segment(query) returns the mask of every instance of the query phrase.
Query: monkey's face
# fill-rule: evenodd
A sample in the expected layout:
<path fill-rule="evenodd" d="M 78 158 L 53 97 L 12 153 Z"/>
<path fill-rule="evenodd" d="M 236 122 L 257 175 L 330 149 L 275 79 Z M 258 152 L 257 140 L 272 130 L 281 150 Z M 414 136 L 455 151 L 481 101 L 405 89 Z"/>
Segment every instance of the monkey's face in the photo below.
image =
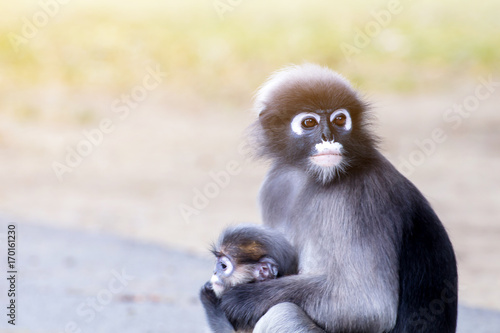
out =
<path fill-rule="evenodd" d="M 366 146 L 370 146 L 371 140 L 367 138 L 363 129 L 361 115 L 364 109 L 364 104 L 358 100 L 355 92 L 341 82 L 334 82 L 329 85 L 309 82 L 309 86 L 300 85 L 288 86 L 276 92 L 273 97 L 262 111 L 259 118 L 265 134 L 265 145 L 266 153 L 283 162 L 304 169 L 322 183 L 327 183 L 345 171 L 355 162 L 355 158 L 363 156 Z"/>
<path fill-rule="evenodd" d="M 261 155 L 272 158 L 279 163 L 293 166 L 304 170 L 314 176 L 317 181 L 327 183 L 354 167 L 361 167 L 366 164 L 368 158 L 375 152 L 375 137 L 366 129 L 365 122 L 366 106 L 348 81 L 340 75 L 329 69 L 314 64 L 306 64 L 299 66 L 292 66 L 277 72 L 258 90 L 255 106 L 259 113 L 259 119 L 255 132 Z"/>
<path fill-rule="evenodd" d="M 234 270 L 234 266 L 231 260 L 226 256 L 221 256 L 216 258 L 217 259 L 213 274 L 211 279 L 212 287 L 217 297 L 219 297 L 226 288 L 231 285 L 227 285 Z"/>
<path fill-rule="evenodd" d="M 303 153 L 307 164 L 311 172 L 318 174 L 323 182 L 329 180 L 334 173 L 343 169 L 346 162 L 344 147 L 342 143 L 347 141 L 352 127 L 352 120 L 349 111 L 343 108 L 336 110 L 317 110 L 313 112 L 302 112 L 294 116 L 290 123 L 291 135 L 291 140 L 295 143 L 297 147 L 303 147 Z"/>
<path fill-rule="evenodd" d="M 220 297 L 226 289 L 236 285 L 246 283 L 255 280 L 255 277 L 253 273 L 253 265 L 237 264 L 232 257 L 224 255 L 218 257 L 211 280 L 213 290 L 217 297 Z"/>
<path fill-rule="evenodd" d="M 215 294 L 217 297 L 221 297 L 222 293 L 228 288 L 241 284 L 252 282 L 260 282 L 276 278 L 278 274 L 278 265 L 274 259 L 267 257 L 263 257 L 258 260 L 246 260 L 246 262 L 239 262 L 230 255 L 224 255 L 219 252 L 217 256 L 217 260 L 213 275 L 210 281 Z"/>

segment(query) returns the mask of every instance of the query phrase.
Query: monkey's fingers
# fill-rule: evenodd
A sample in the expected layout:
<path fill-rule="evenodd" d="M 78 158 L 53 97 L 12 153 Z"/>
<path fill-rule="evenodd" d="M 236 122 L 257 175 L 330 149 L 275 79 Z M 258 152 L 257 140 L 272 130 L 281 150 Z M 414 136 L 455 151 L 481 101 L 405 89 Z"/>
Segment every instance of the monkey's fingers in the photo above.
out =
<path fill-rule="evenodd" d="M 204 305 L 205 304 L 209 303 L 212 304 L 218 304 L 220 300 L 217 298 L 213 289 L 211 282 L 206 282 L 200 291 L 200 299 Z"/>

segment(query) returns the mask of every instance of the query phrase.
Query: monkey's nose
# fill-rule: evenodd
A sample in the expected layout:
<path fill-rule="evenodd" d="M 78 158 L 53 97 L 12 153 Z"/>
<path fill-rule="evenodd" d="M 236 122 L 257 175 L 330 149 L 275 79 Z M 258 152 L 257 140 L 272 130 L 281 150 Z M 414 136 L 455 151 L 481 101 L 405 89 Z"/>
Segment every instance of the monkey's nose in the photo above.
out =
<path fill-rule="evenodd" d="M 322 133 L 321 137 L 323 141 L 333 141 L 333 136 L 331 132 L 330 131 L 326 131 Z"/>

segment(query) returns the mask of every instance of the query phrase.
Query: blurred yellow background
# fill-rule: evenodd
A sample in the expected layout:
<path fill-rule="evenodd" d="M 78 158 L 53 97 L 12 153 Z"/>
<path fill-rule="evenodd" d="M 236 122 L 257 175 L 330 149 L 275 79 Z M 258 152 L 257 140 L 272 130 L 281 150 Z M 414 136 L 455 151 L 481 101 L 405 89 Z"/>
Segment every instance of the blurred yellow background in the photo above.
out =
<path fill-rule="evenodd" d="M 251 107 L 253 93 L 271 72 L 291 63 L 314 62 L 331 67 L 351 80 L 373 105 L 384 154 L 401 169 L 402 162 L 426 155 L 408 174 L 434 206 L 450 234 L 459 258 L 461 303 L 500 309 L 500 65 L 500 1 L 463 2 L 459 1 L 284 1 L 213 0 L 197 1 L 17 1 L 2 4 L 0 64 L 0 214 L 18 222 L 121 235 L 125 237 L 162 244 L 202 254 L 224 226 L 234 223 L 260 220 L 256 199 L 267 166 L 250 160 L 239 150 L 245 129 L 253 119 Z M 425 147 L 435 128 L 444 131 L 447 140 L 435 144 L 427 155 Z M 466 110 L 459 114 L 455 106 L 462 105 Z M 221 180 L 226 173 L 230 175 L 228 182 Z"/>

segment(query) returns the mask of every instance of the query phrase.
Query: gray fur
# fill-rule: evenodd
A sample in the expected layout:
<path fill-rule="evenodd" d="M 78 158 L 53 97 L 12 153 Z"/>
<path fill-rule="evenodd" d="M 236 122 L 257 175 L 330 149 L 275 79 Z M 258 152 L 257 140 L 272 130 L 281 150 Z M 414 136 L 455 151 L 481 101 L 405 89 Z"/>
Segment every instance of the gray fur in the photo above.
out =
<path fill-rule="evenodd" d="M 444 288 L 457 289 L 456 262 L 452 246 L 441 222 L 421 193 L 377 151 L 377 139 L 370 131 L 368 106 L 346 80 L 334 72 L 316 65 L 306 64 L 285 69 L 272 76 L 257 95 L 256 106 L 259 116 L 252 127 L 253 143 L 257 145 L 257 155 L 271 161 L 271 168 L 261 189 L 260 202 L 264 224 L 283 233 L 299 253 L 299 274 L 257 283 L 240 284 L 226 291 L 220 301 L 220 306 L 233 326 L 239 329 L 251 329 L 255 327 L 264 332 L 316 332 L 323 330 L 329 333 L 455 333 L 457 306 L 456 300 L 444 304 L 442 313 L 429 319 L 419 315 L 419 311 L 439 298 Z M 348 111 L 352 123 L 334 121 L 333 114 L 342 110 Z M 336 167 L 334 174 L 311 168 L 311 163 L 322 168 Z M 313 113 L 312 118 L 295 118 L 304 113 Z"/>
<path fill-rule="evenodd" d="M 398 302 L 398 275 L 397 267 L 398 261 L 395 244 L 400 237 L 400 230 L 395 226 L 387 223 L 388 216 L 381 216 L 378 212 L 387 193 L 377 193 L 379 179 L 374 176 L 365 180 L 374 191 L 371 202 L 363 202 L 366 211 L 374 213 L 370 216 L 359 215 L 359 199 L 364 195 L 348 184 L 340 183 L 335 188 L 322 191 L 312 177 L 300 170 L 281 166 L 271 170 L 261 190 L 260 199 L 264 223 L 280 230 L 287 230 L 288 237 L 299 252 L 299 258 L 307 258 L 307 261 L 299 261 L 299 272 L 304 275 L 313 275 L 324 273 L 324 267 L 335 267 L 333 277 L 325 281 L 325 290 L 329 290 L 328 301 L 312 305 L 304 310 L 312 315 L 318 311 L 330 314 L 317 317 L 332 317 L 331 322 L 340 327 L 347 327 L 353 322 L 359 323 L 359 318 L 367 318 L 367 322 L 379 324 L 375 327 L 371 327 L 369 332 L 380 332 L 391 329 L 395 324 Z M 366 223 L 365 219 L 369 219 L 370 228 L 362 228 Z M 333 332 L 335 327 L 324 327 Z M 380 244 L 387 244 L 386 248 Z"/>
<path fill-rule="evenodd" d="M 215 333 L 231 333 L 235 330 L 218 305 L 218 299 L 223 295 L 225 290 L 234 286 L 251 282 L 260 283 L 264 281 L 298 273 L 298 257 L 295 249 L 279 231 L 265 226 L 245 224 L 227 228 L 222 232 L 216 245 L 213 246 L 212 251 L 216 256 L 223 256 L 230 260 L 233 266 L 233 271 L 225 277 L 216 264 L 211 282 L 220 281 L 224 287 L 217 289 L 209 282 L 205 285 L 200 294 L 200 298 L 204 307 L 211 330 Z M 260 271 L 255 272 L 262 264 L 268 265 L 271 275 L 263 276 Z M 251 330 L 238 330 L 237 333 L 244 333 L 251 332 Z"/>
<path fill-rule="evenodd" d="M 274 306 L 262 317 L 254 328 L 253 333 L 325 333 L 325 331 L 319 328 L 315 324 L 300 307 L 292 303 L 286 302 Z"/>

